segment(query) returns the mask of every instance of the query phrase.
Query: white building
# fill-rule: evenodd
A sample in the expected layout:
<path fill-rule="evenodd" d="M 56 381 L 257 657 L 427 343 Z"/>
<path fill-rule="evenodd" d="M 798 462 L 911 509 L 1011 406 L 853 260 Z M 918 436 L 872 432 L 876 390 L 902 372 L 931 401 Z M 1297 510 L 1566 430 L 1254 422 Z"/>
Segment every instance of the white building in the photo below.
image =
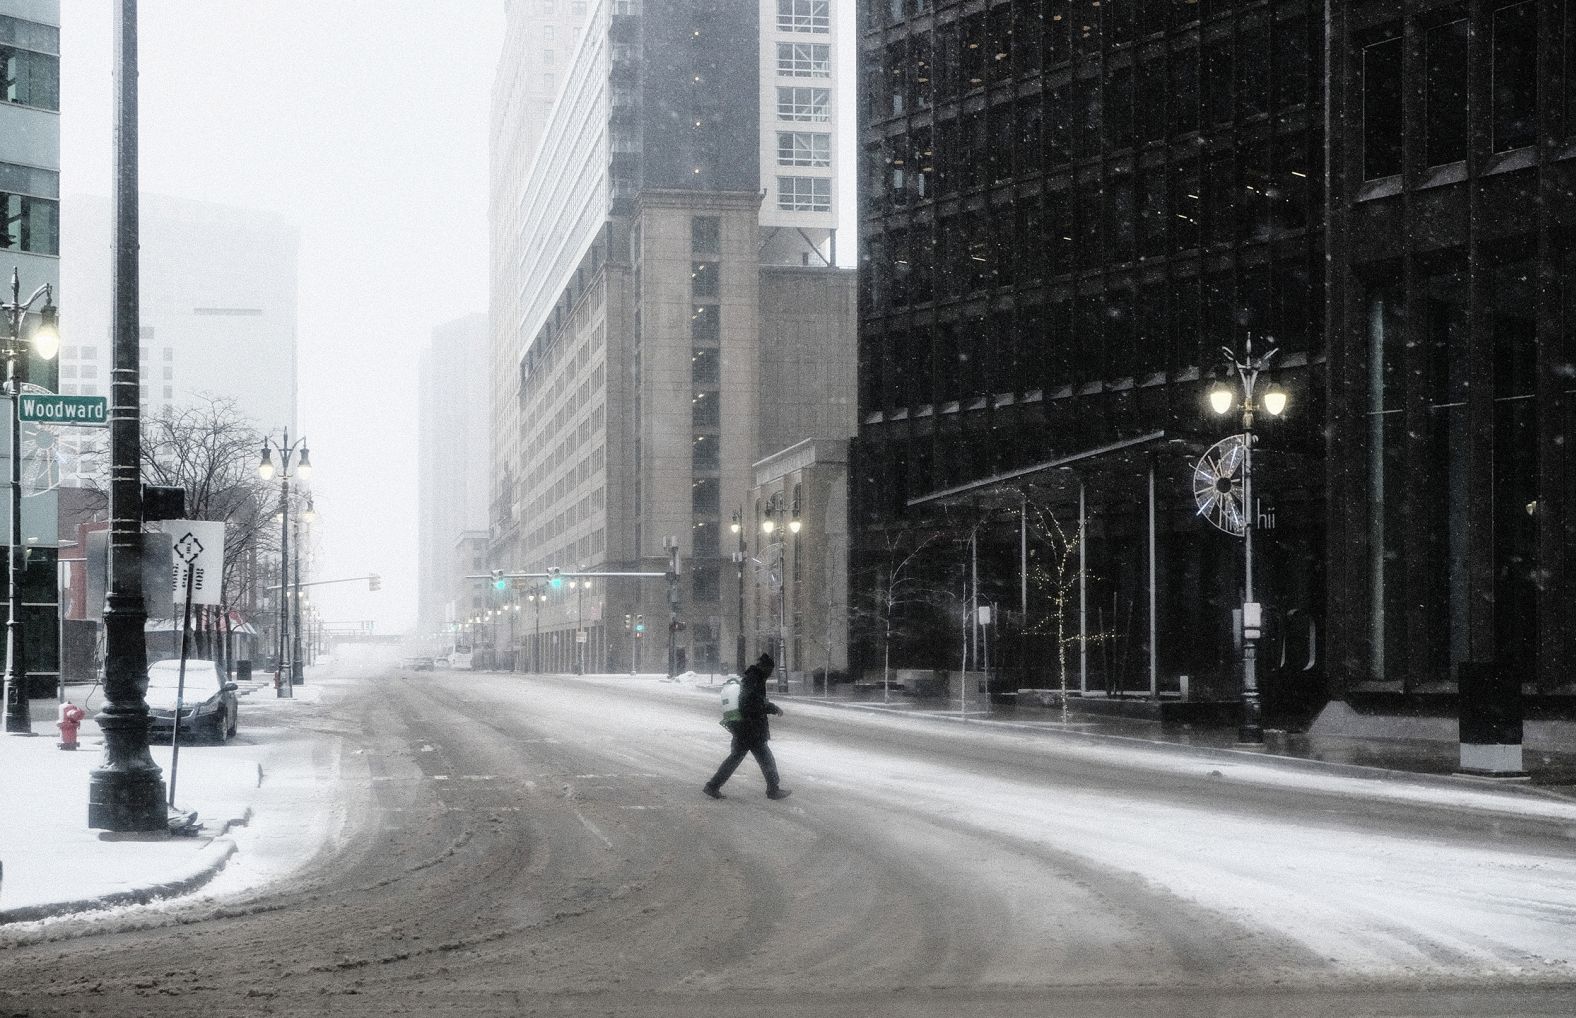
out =
<path fill-rule="evenodd" d="M 840 47 L 851 44 L 840 31 L 847 19 L 834 17 L 836 4 L 851 4 L 853 0 L 760 0 L 760 135 L 762 263 L 784 265 L 829 265 L 835 263 L 840 189 L 853 186 L 839 159 L 839 129 L 844 117 L 853 117 L 852 89 L 845 87 L 838 74 Z"/>
<path fill-rule="evenodd" d="M 418 435 L 417 476 L 422 479 L 418 500 L 418 632 L 425 637 L 443 633 L 456 612 L 471 608 L 470 601 L 482 589 L 457 586 L 457 577 L 472 572 L 470 560 L 459 564 L 454 557 L 462 534 L 486 532 L 489 466 L 488 443 L 488 336 L 486 315 L 475 314 L 438 326 L 419 358 Z"/>
<path fill-rule="evenodd" d="M 263 429 L 274 431 L 295 426 L 297 401 L 297 229 L 272 214 L 144 193 L 140 206 L 140 254 L 141 392 L 144 414 L 186 404 L 210 394 L 232 397 L 242 413 Z M 113 294 L 110 203 L 99 197 L 73 196 L 64 234 L 66 282 L 72 294 L 69 329 L 64 328 L 60 364 L 61 393 L 109 396 Z"/>

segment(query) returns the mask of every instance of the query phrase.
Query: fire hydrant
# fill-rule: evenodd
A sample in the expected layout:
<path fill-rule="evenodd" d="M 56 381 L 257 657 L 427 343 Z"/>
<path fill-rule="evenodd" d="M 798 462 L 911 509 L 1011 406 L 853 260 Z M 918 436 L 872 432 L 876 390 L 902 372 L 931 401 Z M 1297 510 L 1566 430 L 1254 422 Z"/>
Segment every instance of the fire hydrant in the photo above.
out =
<path fill-rule="evenodd" d="M 85 709 L 68 702 L 60 705 L 57 727 L 60 731 L 60 741 L 58 745 L 61 750 L 78 750 L 78 730 L 81 722 L 86 716 Z"/>

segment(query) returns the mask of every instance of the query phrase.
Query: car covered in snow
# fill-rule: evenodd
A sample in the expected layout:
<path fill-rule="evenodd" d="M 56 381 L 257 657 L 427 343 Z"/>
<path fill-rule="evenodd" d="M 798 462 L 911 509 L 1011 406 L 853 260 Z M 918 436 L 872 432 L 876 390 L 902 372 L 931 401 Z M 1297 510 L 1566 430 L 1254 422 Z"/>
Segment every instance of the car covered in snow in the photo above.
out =
<path fill-rule="evenodd" d="M 189 659 L 185 662 L 184 690 L 179 690 L 181 663 L 179 659 L 164 659 L 149 663 L 146 699 L 150 713 L 150 736 L 169 738 L 174 729 L 178 689 L 180 693 L 180 726 L 183 743 L 188 735 L 221 743 L 236 733 L 238 722 L 237 684 L 227 680 L 219 664 L 213 660 Z"/>

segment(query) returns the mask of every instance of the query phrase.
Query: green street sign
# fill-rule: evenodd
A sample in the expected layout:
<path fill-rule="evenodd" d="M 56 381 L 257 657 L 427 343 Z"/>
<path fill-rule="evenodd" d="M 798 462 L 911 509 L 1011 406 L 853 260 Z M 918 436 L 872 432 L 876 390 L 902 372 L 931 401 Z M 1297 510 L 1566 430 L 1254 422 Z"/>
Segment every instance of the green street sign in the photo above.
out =
<path fill-rule="evenodd" d="M 61 425 L 92 427 L 108 427 L 108 397 L 25 393 L 19 396 L 18 414 L 21 421 Z"/>

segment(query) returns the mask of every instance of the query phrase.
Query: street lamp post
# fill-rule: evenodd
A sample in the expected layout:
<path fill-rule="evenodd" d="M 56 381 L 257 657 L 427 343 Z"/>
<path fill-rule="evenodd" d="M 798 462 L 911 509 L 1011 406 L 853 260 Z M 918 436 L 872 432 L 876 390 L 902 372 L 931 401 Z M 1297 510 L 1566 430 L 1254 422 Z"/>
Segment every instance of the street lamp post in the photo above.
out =
<path fill-rule="evenodd" d="M 304 436 L 291 443 L 287 427 L 281 440 L 276 442 L 269 436 L 264 436 L 258 469 L 259 475 L 265 480 L 271 480 L 277 471 L 281 483 L 281 565 L 277 655 L 275 677 L 276 697 L 293 696 L 293 686 L 304 682 L 300 664 L 299 632 L 296 633 L 295 653 L 288 680 L 284 676 L 283 665 L 286 649 L 286 636 L 290 619 L 288 612 L 290 572 L 290 487 L 292 460 L 295 460 L 295 474 L 303 481 L 309 480 L 312 468 Z M 272 457 L 272 452 L 279 452 L 279 462 L 277 470 Z"/>
<path fill-rule="evenodd" d="M 56 309 L 52 302 L 52 286 L 46 283 L 33 292 L 26 301 L 21 300 L 19 273 L 14 267 L 11 282 L 11 300 L 1 306 L 8 313 L 9 333 L 5 349 L 7 365 L 7 387 L 11 400 L 10 487 L 10 523 L 8 569 L 8 614 L 6 626 L 5 697 L 5 731 L 9 734 L 32 735 L 25 647 L 22 632 L 20 601 L 20 582 L 25 563 L 21 521 L 22 490 L 20 469 L 21 443 L 20 394 L 26 367 L 27 349 L 21 340 L 23 316 L 42 298 L 41 320 L 31 340 L 33 351 L 44 360 L 53 359 L 59 348 Z"/>
<path fill-rule="evenodd" d="M 1242 680 L 1239 742 L 1252 745 L 1263 744 L 1261 702 L 1256 670 L 1257 644 L 1262 632 L 1262 606 L 1255 600 L 1253 582 L 1253 530 L 1256 521 L 1252 490 L 1252 452 L 1255 439 L 1253 428 L 1255 412 L 1260 408 L 1271 417 L 1279 417 L 1287 406 L 1287 394 L 1270 378 L 1260 404 L 1256 402 L 1256 388 L 1261 374 L 1265 374 L 1279 348 L 1272 347 L 1258 357 L 1253 354 L 1252 337 L 1249 333 L 1241 359 L 1231 348 L 1221 348 L 1228 364 L 1236 373 L 1241 388 L 1234 387 L 1224 380 L 1216 382 L 1209 391 L 1210 406 L 1217 415 L 1224 416 L 1234 409 L 1240 409 L 1242 426 L 1242 481 L 1244 557 L 1244 599 L 1241 611 Z"/>
<path fill-rule="evenodd" d="M 580 578 L 571 580 L 569 585 L 577 591 L 576 665 L 576 674 L 583 675 L 585 671 L 584 662 L 584 653 L 586 645 L 583 623 L 583 600 L 585 591 L 590 585 L 590 579 Z"/>
<path fill-rule="evenodd" d="M 734 510 L 730 529 L 738 537 L 738 548 L 733 554 L 733 560 L 736 566 L 738 586 L 736 645 L 736 665 L 735 674 L 742 676 L 745 668 L 746 644 L 744 629 L 744 568 L 747 557 L 747 547 L 742 525 L 742 506 Z"/>
<path fill-rule="evenodd" d="M 786 594 L 788 579 L 788 548 L 785 540 L 778 542 L 778 566 L 781 572 L 778 587 L 778 633 L 777 637 L 779 690 L 786 690 L 790 662 L 787 641 Z M 779 492 L 770 497 L 761 528 L 768 538 L 772 537 L 778 526 L 777 517 L 785 513 L 783 493 Z M 796 537 L 801 527 L 796 505 L 787 526 L 790 533 Z"/>

